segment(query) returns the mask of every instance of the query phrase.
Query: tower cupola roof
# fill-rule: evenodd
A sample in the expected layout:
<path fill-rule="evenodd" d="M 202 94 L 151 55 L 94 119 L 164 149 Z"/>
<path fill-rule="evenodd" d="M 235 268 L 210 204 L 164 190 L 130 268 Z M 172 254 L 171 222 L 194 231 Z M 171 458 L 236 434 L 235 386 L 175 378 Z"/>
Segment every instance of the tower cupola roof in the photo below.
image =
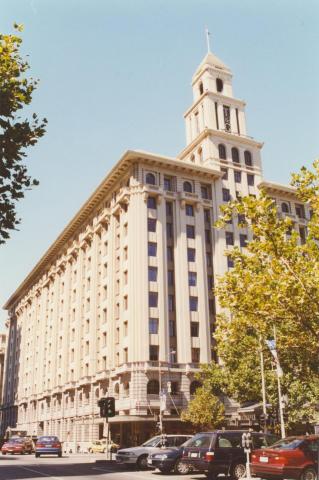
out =
<path fill-rule="evenodd" d="M 193 82 L 195 81 L 202 72 L 208 68 L 213 68 L 217 70 L 223 71 L 226 73 L 231 74 L 231 71 L 229 67 L 224 63 L 214 54 L 210 52 L 208 52 L 200 64 L 195 73 L 193 77 Z"/>

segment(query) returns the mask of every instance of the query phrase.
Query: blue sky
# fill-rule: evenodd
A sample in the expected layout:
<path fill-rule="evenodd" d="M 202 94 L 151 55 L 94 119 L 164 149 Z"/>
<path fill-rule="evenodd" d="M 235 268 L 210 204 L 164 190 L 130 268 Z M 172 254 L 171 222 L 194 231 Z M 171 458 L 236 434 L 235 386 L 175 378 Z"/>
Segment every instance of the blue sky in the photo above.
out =
<path fill-rule="evenodd" d="M 28 193 L 18 209 L 23 221 L 6 246 L 0 246 L 0 304 L 4 303 L 108 171 L 126 149 L 142 149 L 173 156 L 183 149 L 185 142 L 183 113 L 192 103 L 190 80 L 206 52 L 204 29 L 207 24 L 212 34 L 212 49 L 234 72 L 234 94 L 247 102 L 248 134 L 265 143 L 262 156 L 266 179 L 285 183 L 289 181 L 290 173 L 305 165 L 309 166 L 318 155 L 319 105 L 318 25 L 319 3 L 315 0 L 82 0 L 1 0 L 0 32 L 11 33 L 13 22 L 24 23 L 22 51 L 30 56 L 31 74 L 41 80 L 32 104 L 32 110 L 49 119 L 47 134 L 35 148 L 29 150 L 28 165 L 31 174 L 40 180 L 40 186 Z M 0 315 L 0 329 L 6 316 L 3 311 Z"/>

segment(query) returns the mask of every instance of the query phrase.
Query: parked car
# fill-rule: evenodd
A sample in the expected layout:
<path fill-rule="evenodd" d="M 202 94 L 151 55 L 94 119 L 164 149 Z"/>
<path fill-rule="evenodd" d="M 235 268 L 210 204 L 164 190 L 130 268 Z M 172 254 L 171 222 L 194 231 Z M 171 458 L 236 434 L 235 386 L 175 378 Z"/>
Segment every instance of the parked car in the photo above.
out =
<path fill-rule="evenodd" d="M 207 478 L 215 478 L 220 474 L 224 474 L 231 477 L 235 480 L 237 480 L 246 475 L 246 456 L 242 444 L 242 434 L 248 431 L 240 430 L 218 430 L 211 432 L 205 432 L 197 434 L 191 439 L 183 449 L 183 461 L 195 470 L 206 473 Z M 267 447 L 273 444 L 279 438 L 269 434 L 251 432 L 252 438 L 252 449 Z"/>
<path fill-rule="evenodd" d="M 42 455 L 57 455 L 58 457 L 62 457 L 62 446 L 57 436 L 39 436 L 37 439 L 35 446 L 35 457 L 39 457 Z"/>
<path fill-rule="evenodd" d="M 101 439 L 93 442 L 92 443 L 88 449 L 89 453 L 103 453 L 107 452 L 107 440 L 105 439 Z M 109 449 L 112 453 L 117 451 L 118 447 L 120 446 L 111 441 L 110 446 L 109 444 Z"/>
<path fill-rule="evenodd" d="M 145 469 L 148 465 L 147 461 L 148 455 L 156 452 L 160 452 L 162 448 L 171 447 L 180 447 L 191 436 L 185 435 L 159 435 L 152 438 L 140 446 L 129 448 L 121 449 L 117 451 L 116 457 L 116 461 L 119 463 L 129 464 L 134 465 L 141 469 Z"/>
<path fill-rule="evenodd" d="M 187 445 L 186 441 L 180 448 L 176 447 L 166 448 L 161 449 L 161 451 L 154 453 L 149 454 L 147 462 L 149 467 L 160 470 L 160 472 L 166 474 L 172 471 L 178 474 L 187 474 L 192 470 L 191 466 L 185 463 L 182 458 L 183 452 L 183 446 Z"/>
<path fill-rule="evenodd" d="M 2 455 L 6 455 L 7 453 L 14 454 L 31 454 L 33 451 L 33 444 L 31 439 L 29 438 L 13 437 L 4 443 L 1 449 Z"/>
<path fill-rule="evenodd" d="M 269 448 L 263 448 L 253 451 L 251 458 L 251 469 L 253 474 L 265 479 L 282 479 L 286 478 L 300 480 L 317 480 L 318 458 L 318 453 L 319 435 L 308 436 L 296 436 L 288 437 L 277 442 Z"/>

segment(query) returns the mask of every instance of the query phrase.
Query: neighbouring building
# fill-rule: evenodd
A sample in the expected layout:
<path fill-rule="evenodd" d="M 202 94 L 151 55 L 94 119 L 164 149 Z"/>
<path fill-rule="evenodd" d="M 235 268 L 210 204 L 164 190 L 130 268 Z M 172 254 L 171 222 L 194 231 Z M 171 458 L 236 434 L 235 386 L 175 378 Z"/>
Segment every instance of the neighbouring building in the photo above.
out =
<path fill-rule="evenodd" d="M 0 333 L 0 409 L 1 407 L 2 393 L 3 389 L 4 373 L 5 361 L 6 341 L 6 333 Z"/>
<path fill-rule="evenodd" d="M 213 338 L 216 309 L 212 291 L 215 279 L 232 266 L 223 251 L 236 245 L 244 249 L 252 234 L 247 229 L 238 227 L 238 219 L 233 219 L 224 230 L 217 231 L 212 228 L 222 204 L 239 195 L 258 195 L 258 186 L 262 185 L 277 200 L 281 213 L 295 217 L 297 228 L 305 234 L 306 210 L 297 202 L 294 189 L 263 181 L 260 152 L 263 144 L 246 134 L 245 102 L 233 96 L 231 70 L 212 53 L 208 53 L 194 74 L 192 82 L 194 101 L 185 114 L 187 145 L 179 155 L 173 158 L 141 151 L 127 151 L 113 168 L 6 303 L 5 307 L 8 311 L 8 341 L 2 412 L 2 429 L 14 425 L 33 434 L 58 434 L 68 450 L 84 449 L 91 440 L 102 437 L 105 428 L 97 406 L 98 398 L 108 395 L 115 397 L 117 414 L 110 422 L 113 440 L 129 445 L 140 442 L 153 433 L 160 407 L 159 390 L 168 388 L 163 425 L 168 432 L 186 431 L 179 417 L 198 385 L 194 377 L 200 363 L 214 359 Z M 229 424 L 238 424 L 235 408 L 229 407 Z"/>

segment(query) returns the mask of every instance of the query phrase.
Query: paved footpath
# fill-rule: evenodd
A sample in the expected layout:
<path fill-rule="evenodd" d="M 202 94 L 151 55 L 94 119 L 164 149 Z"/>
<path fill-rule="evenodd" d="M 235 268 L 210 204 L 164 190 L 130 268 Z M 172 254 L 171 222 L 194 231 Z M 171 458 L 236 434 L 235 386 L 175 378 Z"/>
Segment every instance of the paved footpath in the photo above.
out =
<path fill-rule="evenodd" d="M 75 455 L 65 456 L 61 458 L 53 457 L 45 457 L 35 458 L 34 455 L 28 455 L 0 456 L 0 480 L 69 480 L 159 480 L 163 479 L 178 480 L 202 480 L 206 478 L 201 474 L 192 474 L 184 476 L 170 474 L 166 475 L 161 474 L 157 471 L 148 470 L 146 471 L 139 471 L 132 469 L 128 469 L 120 465 L 109 462 L 103 461 L 103 454 L 95 455 Z"/>

